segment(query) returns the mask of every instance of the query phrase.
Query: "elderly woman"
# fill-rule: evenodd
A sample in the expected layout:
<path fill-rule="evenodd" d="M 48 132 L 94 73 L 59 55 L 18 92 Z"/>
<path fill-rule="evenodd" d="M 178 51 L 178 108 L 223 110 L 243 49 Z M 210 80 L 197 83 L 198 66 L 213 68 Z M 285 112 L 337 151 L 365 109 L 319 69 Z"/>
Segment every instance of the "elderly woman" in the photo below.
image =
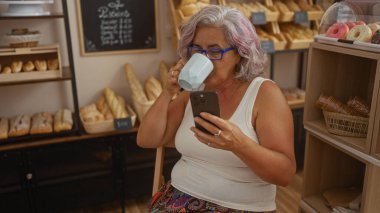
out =
<path fill-rule="evenodd" d="M 182 26 L 179 47 L 180 61 L 169 70 L 168 85 L 144 117 L 139 128 L 137 139 L 138 145 L 145 148 L 155 148 L 173 142 L 182 156 L 172 170 L 171 178 L 152 199 L 149 208 L 150 212 L 272 212 L 276 210 L 275 198 L 276 194 L 276 185 L 286 186 L 291 180 L 295 172 L 295 160 L 293 148 L 293 121 L 290 109 L 281 91 L 273 81 L 260 77 L 266 61 L 265 55 L 262 51 L 258 37 L 251 23 L 239 10 L 217 6 L 210 6 L 203 9 Z M 193 118 L 189 96 L 189 92 L 181 91 L 177 82 L 179 73 L 190 56 L 195 53 L 202 53 L 212 60 L 214 69 L 204 82 L 206 90 L 216 91 L 219 97 L 220 117 L 201 112 L 201 117 Z M 194 127 L 194 121 L 215 135 L 207 134 Z M 173 95 L 178 94 L 177 98 L 172 100 Z"/>

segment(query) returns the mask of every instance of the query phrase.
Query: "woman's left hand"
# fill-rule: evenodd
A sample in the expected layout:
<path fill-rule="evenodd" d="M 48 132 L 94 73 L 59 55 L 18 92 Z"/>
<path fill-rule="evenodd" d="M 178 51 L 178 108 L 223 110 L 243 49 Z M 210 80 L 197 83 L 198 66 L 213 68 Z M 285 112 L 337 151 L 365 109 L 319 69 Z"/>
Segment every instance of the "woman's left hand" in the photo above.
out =
<path fill-rule="evenodd" d="M 200 130 L 195 127 L 191 127 L 191 131 L 193 131 L 197 139 L 201 142 L 211 147 L 226 150 L 232 151 L 240 149 L 245 146 L 244 139 L 246 136 L 241 131 L 239 127 L 232 123 L 219 117 L 213 115 L 209 113 L 202 112 L 200 117 L 194 118 L 195 122 L 213 134 L 206 133 Z"/>

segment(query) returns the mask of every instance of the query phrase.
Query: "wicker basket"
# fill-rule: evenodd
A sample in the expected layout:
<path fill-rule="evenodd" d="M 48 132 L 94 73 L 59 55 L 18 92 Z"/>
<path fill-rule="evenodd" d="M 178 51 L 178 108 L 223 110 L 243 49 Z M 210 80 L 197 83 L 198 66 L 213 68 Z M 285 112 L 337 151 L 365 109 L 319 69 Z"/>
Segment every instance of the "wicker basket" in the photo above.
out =
<path fill-rule="evenodd" d="M 348 115 L 340 113 L 331 112 L 325 111 L 323 111 L 325 121 L 327 128 L 327 129 L 330 133 L 343 136 L 358 137 L 366 137 L 368 128 L 368 125 L 369 119 L 367 118 L 356 116 Z"/>

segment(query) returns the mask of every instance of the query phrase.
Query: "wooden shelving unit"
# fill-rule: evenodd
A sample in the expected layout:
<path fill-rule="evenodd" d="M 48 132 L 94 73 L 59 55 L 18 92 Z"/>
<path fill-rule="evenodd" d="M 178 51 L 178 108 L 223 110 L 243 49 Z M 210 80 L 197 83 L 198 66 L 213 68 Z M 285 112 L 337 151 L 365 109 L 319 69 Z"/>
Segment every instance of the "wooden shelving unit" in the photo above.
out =
<path fill-rule="evenodd" d="M 379 141 L 380 133 L 379 123 L 380 107 L 379 87 L 380 77 L 380 54 L 373 52 L 338 46 L 318 43 L 312 43 L 309 50 L 309 61 L 307 70 L 306 97 L 304 111 L 304 125 L 307 130 L 305 156 L 305 160 L 302 195 L 300 210 L 306 212 L 331 212 L 322 193 L 332 188 L 345 187 L 356 187 L 362 191 L 361 212 L 377 212 L 380 207 L 380 186 L 379 182 L 380 174 Z M 356 95 L 363 98 L 370 106 L 370 112 L 367 136 L 363 138 L 341 136 L 332 134 L 327 131 L 322 112 L 315 103 L 321 93 L 332 95 L 341 100 L 346 100 L 351 96 Z"/>

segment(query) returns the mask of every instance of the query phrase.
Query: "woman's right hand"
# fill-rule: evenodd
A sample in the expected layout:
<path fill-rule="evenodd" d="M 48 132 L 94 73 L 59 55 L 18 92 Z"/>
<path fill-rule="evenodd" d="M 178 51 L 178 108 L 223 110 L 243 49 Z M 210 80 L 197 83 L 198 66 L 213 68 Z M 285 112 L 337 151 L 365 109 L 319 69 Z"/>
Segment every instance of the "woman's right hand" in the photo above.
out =
<path fill-rule="evenodd" d="M 173 96 L 179 92 L 181 88 L 180 87 L 178 83 L 178 80 L 179 74 L 184 65 L 184 61 L 181 59 L 180 59 L 175 66 L 171 67 L 169 70 L 166 87 L 166 90 Z"/>

